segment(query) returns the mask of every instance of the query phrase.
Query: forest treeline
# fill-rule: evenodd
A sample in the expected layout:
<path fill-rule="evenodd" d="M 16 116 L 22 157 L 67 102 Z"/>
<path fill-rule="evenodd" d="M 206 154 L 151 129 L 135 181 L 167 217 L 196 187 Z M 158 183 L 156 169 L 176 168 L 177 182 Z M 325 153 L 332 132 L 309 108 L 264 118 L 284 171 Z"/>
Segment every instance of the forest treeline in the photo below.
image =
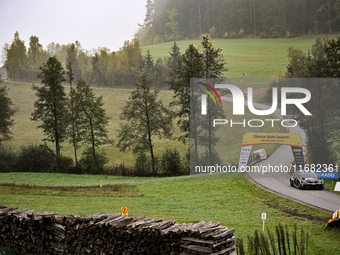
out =
<path fill-rule="evenodd" d="M 184 0 L 148 0 L 146 6 L 146 14 L 144 22 L 136 34 L 142 45 L 156 44 L 169 41 L 185 39 L 194 39 L 203 34 L 210 34 L 210 38 L 241 38 L 245 36 L 256 36 L 262 38 L 271 38 L 292 37 L 309 34 L 315 35 L 336 33 L 340 31 L 340 0 Z"/>
<path fill-rule="evenodd" d="M 39 42 L 38 36 L 31 36 L 29 40 L 29 45 L 27 49 L 24 41 L 20 39 L 17 31 L 11 44 L 5 44 L 3 48 L 4 67 L 7 69 L 7 78 L 28 81 L 36 80 L 40 71 L 39 67 L 43 65 L 49 57 L 55 56 L 65 67 L 68 62 L 72 64 L 75 80 L 81 77 L 86 82 L 95 85 L 118 87 L 131 87 L 135 85 L 142 73 L 145 73 L 154 86 L 158 87 L 166 85 L 166 80 L 173 68 L 174 56 L 176 62 L 179 52 L 172 56 L 170 52 L 169 57 L 154 59 L 148 50 L 144 56 L 142 52 L 138 38 L 130 41 L 125 41 L 123 46 L 116 52 L 111 51 L 105 47 L 100 47 L 91 51 L 84 50 L 78 41 L 66 45 L 53 42 L 47 45 L 46 51 Z"/>

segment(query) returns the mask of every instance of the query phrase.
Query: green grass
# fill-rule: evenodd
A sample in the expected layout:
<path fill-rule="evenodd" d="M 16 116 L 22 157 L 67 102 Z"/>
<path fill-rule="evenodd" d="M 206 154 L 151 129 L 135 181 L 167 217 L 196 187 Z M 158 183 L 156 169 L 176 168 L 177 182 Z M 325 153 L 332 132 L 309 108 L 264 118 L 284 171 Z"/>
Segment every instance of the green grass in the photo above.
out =
<path fill-rule="evenodd" d="M 335 191 L 334 191 L 336 184 L 339 181 L 337 180 L 324 180 L 324 189 L 328 191 L 332 192 L 339 195 L 339 192 Z"/>
<path fill-rule="evenodd" d="M 212 40 L 216 48 L 221 48 L 223 56 L 226 61 L 226 67 L 230 70 L 224 74 L 229 78 L 242 78 L 243 71 L 247 74 L 247 78 L 276 78 L 278 71 L 286 72 L 286 65 L 288 64 L 287 51 L 290 46 L 293 46 L 306 52 L 311 49 L 312 44 L 314 43 L 315 39 L 236 39 L 226 40 L 219 39 L 215 40 Z M 169 56 L 170 49 L 173 45 L 173 41 L 165 43 L 141 47 L 144 55 L 148 48 L 155 60 L 159 57 Z M 195 40 L 191 41 L 181 41 L 177 42 L 182 54 L 185 51 L 189 44 L 197 45 L 199 48 L 201 44 L 199 40 Z"/>
<path fill-rule="evenodd" d="M 65 196 L 55 196 L 16 194 L 0 194 L 0 204 L 6 206 L 13 206 L 21 208 L 34 209 L 36 213 L 45 211 L 63 214 L 82 215 L 97 213 L 120 213 L 121 207 L 126 206 L 130 217 L 144 215 L 149 218 L 163 218 L 167 220 L 174 219 L 179 223 L 206 221 L 218 222 L 229 228 L 236 228 L 235 236 L 246 240 L 247 236 L 255 231 L 262 229 L 262 221 L 260 217 L 262 212 L 267 212 L 266 228 L 270 228 L 273 232 L 275 227 L 278 223 L 287 224 L 291 229 L 296 223 L 298 228 L 302 228 L 310 234 L 309 244 L 310 250 L 309 254 L 339 254 L 340 250 L 338 243 L 339 230 L 323 228 L 331 214 L 322 210 L 310 208 L 277 196 L 257 188 L 244 179 L 222 179 L 213 178 L 209 179 L 184 177 L 156 178 L 115 177 L 111 176 L 25 173 L 7 173 L 0 175 L 0 183 L 7 183 L 56 186 L 97 186 L 102 179 L 104 185 L 113 185 L 118 183 L 135 185 L 145 195 L 141 197 Z"/>
<path fill-rule="evenodd" d="M 115 184 L 105 185 L 101 187 L 97 185 L 98 186 L 40 186 L 24 184 L 14 184 L 7 183 L 3 184 L 0 184 L 0 194 L 22 194 L 34 196 L 36 195 L 57 196 L 106 196 L 110 197 L 119 196 L 123 197 L 124 196 L 130 197 L 139 196 L 144 196 L 136 187 L 136 185 L 119 184 Z"/>

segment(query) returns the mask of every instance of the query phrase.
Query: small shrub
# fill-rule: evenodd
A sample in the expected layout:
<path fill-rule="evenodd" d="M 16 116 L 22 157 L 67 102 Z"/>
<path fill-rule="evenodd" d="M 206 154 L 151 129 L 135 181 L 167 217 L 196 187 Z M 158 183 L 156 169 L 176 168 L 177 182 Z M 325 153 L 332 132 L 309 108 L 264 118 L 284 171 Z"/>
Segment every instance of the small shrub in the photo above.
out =
<path fill-rule="evenodd" d="M 55 154 L 46 144 L 42 145 L 37 145 L 29 144 L 31 145 L 21 147 L 19 152 L 17 161 L 16 166 L 17 171 L 26 172 L 51 172 L 55 163 Z"/>
<path fill-rule="evenodd" d="M 0 149 L 0 172 L 11 172 L 15 171 L 15 166 L 17 159 L 17 154 L 13 151 L 10 149 Z"/>
<path fill-rule="evenodd" d="M 245 36 L 245 33 L 243 29 L 239 29 L 241 30 L 238 32 L 238 37 L 241 38 Z"/>
<path fill-rule="evenodd" d="M 8 246 L 4 246 L 6 247 L 0 247 L 0 255 L 16 255 L 16 252 L 10 247 Z"/>
<path fill-rule="evenodd" d="M 83 174 L 84 172 L 81 166 L 79 165 L 77 166 L 73 166 L 67 169 L 67 173 L 72 174 Z"/>
<path fill-rule="evenodd" d="M 190 173 L 190 152 L 189 149 L 183 157 L 182 160 L 182 169 L 181 174 L 185 175 L 189 175 Z"/>
<path fill-rule="evenodd" d="M 123 164 L 125 163 L 121 163 L 121 164 L 113 166 L 109 166 L 111 167 L 105 169 L 104 172 L 104 174 L 118 176 L 135 176 L 135 173 L 133 168 L 132 167 L 128 167 Z"/>
<path fill-rule="evenodd" d="M 89 147 L 83 151 L 81 159 L 79 160 L 79 164 L 85 173 L 96 174 L 102 173 L 104 169 L 104 165 L 109 161 L 104 151 L 96 150 L 96 163 L 95 163 L 93 155 L 93 151 L 92 147 Z"/>
<path fill-rule="evenodd" d="M 152 163 L 150 158 L 148 158 L 144 152 L 140 152 L 135 159 L 135 164 L 134 168 L 136 176 L 150 176 L 152 171 Z"/>
<path fill-rule="evenodd" d="M 175 149 L 171 150 L 172 149 L 168 149 L 162 154 L 161 159 L 161 164 L 160 162 L 162 172 L 166 175 L 169 176 L 173 176 L 178 175 L 181 171 L 182 168 L 181 159 L 179 152 Z"/>
<path fill-rule="evenodd" d="M 231 31 L 229 34 L 228 38 L 237 38 L 237 33 L 235 31 Z"/>
<path fill-rule="evenodd" d="M 73 167 L 73 158 L 64 156 L 61 156 L 59 160 L 59 171 L 62 172 L 68 173 Z"/>
<path fill-rule="evenodd" d="M 212 38 L 217 38 L 218 34 L 217 36 L 217 30 L 215 26 L 211 27 L 209 31 L 211 39 Z"/>
<path fill-rule="evenodd" d="M 134 172 L 132 168 L 129 168 L 124 165 L 125 164 L 121 164 L 117 167 L 120 169 L 122 177 L 123 176 L 134 176 Z"/>

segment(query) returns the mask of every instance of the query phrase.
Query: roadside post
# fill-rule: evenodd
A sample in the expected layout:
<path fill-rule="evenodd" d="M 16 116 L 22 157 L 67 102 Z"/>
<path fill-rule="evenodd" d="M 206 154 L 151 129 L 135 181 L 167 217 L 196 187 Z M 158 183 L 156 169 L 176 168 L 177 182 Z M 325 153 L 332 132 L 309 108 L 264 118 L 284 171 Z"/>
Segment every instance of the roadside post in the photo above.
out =
<path fill-rule="evenodd" d="M 100 181 L 100 188 L 102 188 L 102 181 Z"/>
<path fill-rule="evenodd" d="M 262 221 L 263 219 L 263 232 L 265 229 L 265 225 L 266 213 L 262 213 L 261 216 Z"/>
<path fill-rule="evenodd" d="M 337 182 L 335 186 L 334 192 L 335 191 L 340 191 L 340 182 Z"/>

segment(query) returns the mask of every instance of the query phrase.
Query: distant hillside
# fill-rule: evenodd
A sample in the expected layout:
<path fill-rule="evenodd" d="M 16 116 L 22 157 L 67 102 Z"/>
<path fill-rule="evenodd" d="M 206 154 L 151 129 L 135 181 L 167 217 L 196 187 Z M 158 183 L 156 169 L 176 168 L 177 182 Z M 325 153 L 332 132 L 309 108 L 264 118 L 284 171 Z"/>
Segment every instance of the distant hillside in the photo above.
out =
<path fill-rule="evenodd" d="M 240 39 L 226 40 L 218 39 L 213 41 L 214 46 L 222 49 L 222 53 L 226 61 L 226 66 L 230 70 L 224 74 L 226 77 L 233 78 L 242 77 L 242 73 L 245 72 L 249 78 L 275 78 L 279 71 L 286 73 L 286 65 L 288 64 L 287 51 L 290 46 L 301 49 L 305 52 L 307 52 L 315 41 L 314 39 Z M 144 55 L 148 48 L 149 49 L 154 59 L 161 57 L 169 56 L 170 47 L 174 44 L 172 42 L 158 44 L 141 47 Z M 200 46 L 200 40 L 193 40 L 191 41 L 180 41 L 177 42 L 182 54 L 189 44 Z"/>
<path fill-rule="evenodd" d="M 308 35 L 331 34 L 340 32 L 340 0 L 230 0 L 147 0 L 145 20 L 136 35 L 142 45 L 146 45 L 160 43 L 174 40 L 191 39 L 196 39 L 203 34 L 209 34 L 213 38 L 241 38 L 246 36 L 250 37 L 265 38 L 289 38 L 304 35 Z"/>

